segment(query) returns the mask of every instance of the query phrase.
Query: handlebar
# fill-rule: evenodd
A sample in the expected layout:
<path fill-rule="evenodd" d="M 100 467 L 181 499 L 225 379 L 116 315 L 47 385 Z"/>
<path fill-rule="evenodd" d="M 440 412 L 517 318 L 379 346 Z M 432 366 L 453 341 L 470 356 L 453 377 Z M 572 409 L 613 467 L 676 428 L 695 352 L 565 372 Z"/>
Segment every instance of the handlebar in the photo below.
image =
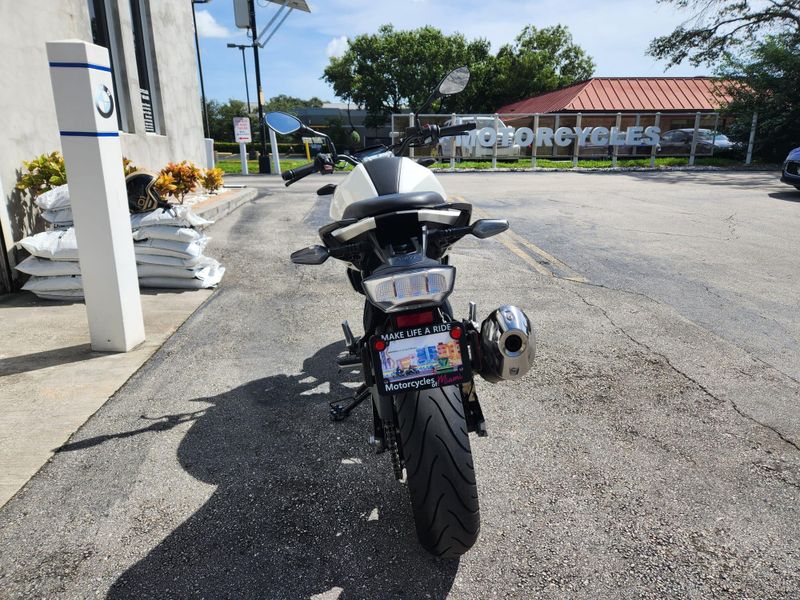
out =
<path fill-rule="evenodd" d="M 312 162 L 305 165 L 283 172 L 282 175 L 283 180 L 287 182 L 287 186 L 315 172 L 316 168 L 316 164 Z"/>
<path fill-rule="evenodd" d="M 469 123 L 465 123 L 458 125 L 454 125 L 446 127 L 439 128 L 439 137 L 455 136 L 460 135 L 468 131 L 476 129 L 477 125 L 474 121 Z"/>

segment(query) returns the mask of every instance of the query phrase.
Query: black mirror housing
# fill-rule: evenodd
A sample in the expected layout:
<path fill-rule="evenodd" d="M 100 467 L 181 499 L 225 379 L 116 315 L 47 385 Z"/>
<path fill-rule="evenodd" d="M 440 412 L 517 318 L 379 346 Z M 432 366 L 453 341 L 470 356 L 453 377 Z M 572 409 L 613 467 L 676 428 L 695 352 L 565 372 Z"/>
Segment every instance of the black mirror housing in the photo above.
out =
<path fill-rule="evenodd" d="M 509 229 L 509 224 L 507 220 L 503 219 L 481 219 L 473 223 L 471 227 L 471 234 L 480 239 L 483 239 L 497 235 Z"/>
<path fill-rule="evenodd" d="M 319 265 L 325 262 L 330 255 L 327 249 L 320 245 L 315 245 L 293 252 L 291 255 L 291 260 L 294 264 L 313 265 Z"/>

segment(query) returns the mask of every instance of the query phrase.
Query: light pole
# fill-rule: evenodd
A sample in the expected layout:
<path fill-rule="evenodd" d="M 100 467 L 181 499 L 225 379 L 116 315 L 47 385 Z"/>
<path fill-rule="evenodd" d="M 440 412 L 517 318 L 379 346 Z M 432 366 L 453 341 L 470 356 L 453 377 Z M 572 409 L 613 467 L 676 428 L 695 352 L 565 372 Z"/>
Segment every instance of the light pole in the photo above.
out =
<path fill-rule="evenodd" d="M 204 127 L 204 137 L 208 138 L 210 134 L 210 130 L 208 120 L 203 74 L 196 21 L 195 4 L 204 4 L 209 2 L 211 0 L 191 0 L 192 4 L 192 10 L 195 40 L 201 90 L 202 104 Z"/>
<path fill-rule="evenodd" d="M 227 46 L 229 48 L 237 48 L 241 50 L 242 54 L 243 65 L 245 84 L 246 89 L 247 109 L 248 115 L 251 109 L 250 105 L 249 88 L 246 65 L 245 50 L 249 46 L 247 45 L 238 44 L 232 43 L 228 43 Z"/>

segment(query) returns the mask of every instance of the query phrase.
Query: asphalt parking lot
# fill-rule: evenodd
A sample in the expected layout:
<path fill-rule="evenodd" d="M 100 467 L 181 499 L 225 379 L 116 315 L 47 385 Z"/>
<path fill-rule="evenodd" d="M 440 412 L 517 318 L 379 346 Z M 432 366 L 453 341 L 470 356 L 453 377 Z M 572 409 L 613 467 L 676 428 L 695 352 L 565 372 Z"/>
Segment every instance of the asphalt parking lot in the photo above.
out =
<path fill-rule="evenodd" d="M 327 420 L 327 402 L 352 390 L 357 375 L 337 372 L 332 360 L 341 348 L 340 320 L 360 323 L 361 299 L 349 289 L 341 263 L 299 268 L 288 261 L 290 251 L 312 243 L 328 211 L 312 192 L 328 180 L 313 176 L 287 190 L 273 180 L 263 185 L 266 194 L 211 228 L 209 252 L 228 268 L 222 287 L 0 512 L 0 597 L 17 598 L 588 598 L 795 598 L 800 596 L 800 326 L 797 319 L 800 193 L 778 183 L 775 173 L 530 173 L 441 175 L 447 191 L 474 204 L 480 216 L 508 217 L 514 231 L 489 240 L 466 239 L 452 255 L 459 274 L 451 301 L 463 314 L 474 299 L 481 318 L 503 302 L 523 306 L 536 325 L 539 342 L 536 369 L 520 381 L 478 387 L 491 436 L 472 440 L 482 514 L 481 536 L 475 548 L 459 561 L 434 561 L 417 546 L 406 491 L 393 480 L 387 455 L 374 455 L 367 444 L 371 416 L 365 407 L 341 424 Z"/>

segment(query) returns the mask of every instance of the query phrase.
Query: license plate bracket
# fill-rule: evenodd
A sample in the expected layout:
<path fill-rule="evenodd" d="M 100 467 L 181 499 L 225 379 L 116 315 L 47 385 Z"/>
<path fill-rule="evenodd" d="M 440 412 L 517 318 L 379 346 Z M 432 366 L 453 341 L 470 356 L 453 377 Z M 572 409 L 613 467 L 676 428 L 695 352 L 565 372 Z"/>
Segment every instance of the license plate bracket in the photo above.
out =
<path fill-rule="evenodd" d="M 451 322 L 414 327 L 374 336 L 370 340 L 371 359 L 378 389 L 381 395 L 390 395 L 470 382 L 472 378 L 466 331 L 461 323 Z"/>

